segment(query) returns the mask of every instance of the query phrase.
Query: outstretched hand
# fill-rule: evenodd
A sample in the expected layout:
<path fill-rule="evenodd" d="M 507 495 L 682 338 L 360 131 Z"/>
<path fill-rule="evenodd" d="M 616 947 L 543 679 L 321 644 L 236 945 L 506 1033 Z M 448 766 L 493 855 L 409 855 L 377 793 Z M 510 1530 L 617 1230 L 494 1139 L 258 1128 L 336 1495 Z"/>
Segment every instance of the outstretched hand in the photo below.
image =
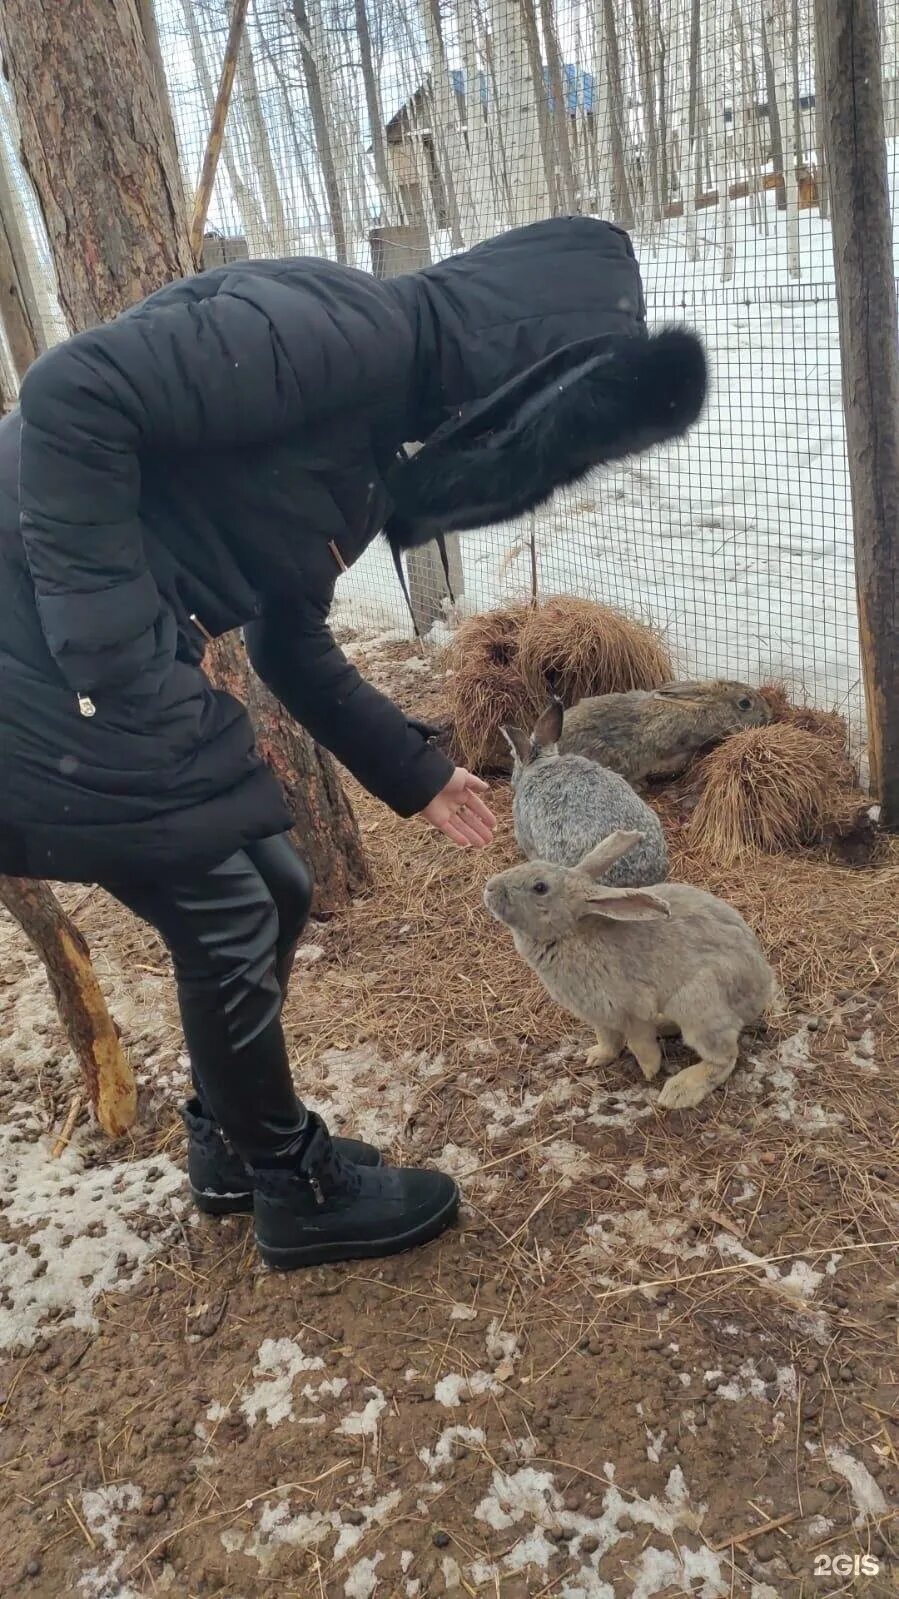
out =
<path fill-rule="evenodd" d="M 496 825 L 496 819 L 480 795 L 489 791 L 486 783 L 465 769 L 457 767 L 448 783 L 421 813 L 430 825 L 447 836 L 458 847 L 482 848 L 491 842 Z"/>

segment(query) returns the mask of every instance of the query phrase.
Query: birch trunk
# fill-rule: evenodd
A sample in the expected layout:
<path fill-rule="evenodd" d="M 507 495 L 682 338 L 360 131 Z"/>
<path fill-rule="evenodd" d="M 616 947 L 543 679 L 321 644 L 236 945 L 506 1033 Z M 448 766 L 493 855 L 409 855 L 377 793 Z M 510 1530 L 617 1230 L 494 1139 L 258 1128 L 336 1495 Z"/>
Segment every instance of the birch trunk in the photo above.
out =
<path fill-rule="evenodd" d="M 445 194 L 449 228 L 454 249 L 475 242 L 477 227 L 468 189 L 467 156 L 459 124 L 458 103 L 445 52 L 438 0 L 421 0 L 420 10 L 428 52 L 432 113 L 431 135 Z M 464 213 L 466 225 L 463 229 L 462 217 Z"/>
<path fill-rule="evenodd" d="M 266 218 L 267 254 L 278 257 L 287 254 L 287 229 L 283 206 L 257 79 L 248 19 L 248 25 L 243 34 L 238 55 L 236 78 L 237 90 L 248 133 L 252 169 L 260 185 L 263 205 Z"/>
<path fill-rule="evenodd" d="M 539 127 L 528 49 L 519 0 L 491 0 L 493 27 L 493 66 L 496 83 L 496 117 L 501 126 L 510 205 L 510 225 L 514 227 L 535 221 L 548 214 L 549 196 L 544 165 L 540 156 Z"/>
<path fill-rule="evenodd" d="M 564 78 L 553 0 L 540 0 L 542 25 L 552 106 L 552 122 L 559 204 L 563 210 L 569 212 L 579 209 L 574 164 L 572 158 L 567 84 Z M 578 89 L 575 80 L 575 96 Z"/>
<path fill-rule="evenodd" d="M 791 277 L 798 278 L 800 274 L 800 256 L 798 190 L 794 158 L 788 158 L 782 139 L 782 129 L 791 127 L 790 106 L 791 83 L 789 38 L 790 0 L 767 0 L 765 7 L 765 30 L 768 46 L 770 65 L 770 81 L 776 107 L 780 144 L 780 161 L 784 179 L 787 241 L 787 255 L 788 271 Z M 769 99 L 769 116 L 772 105 Z"/>
<path fill-rule="evenodd" d="M 293 12 L 299 34 L 300 48 L 316 146 L 330 218 L 336 257 L 339 262 L 346 263 L 348 256 L 344 203 L 336 150 L 331 130 L 330 111 L 332 100 L 325 47 L 318 9 L 318 0 L 292 0 Z"/>
<path fill-rule="evenodd" d="M 493 171 L 486 108 L 481 92 L 482 67 L 479 53 L 476 14 L 477 0 L 457 0 L 457 24 L 462 52 L 466 111 L 466 131 L 469 161 L 469 177 L 468 192 L 472 205 L 475 236 L 492 237 L 498 230 L 496 189 Z"/>

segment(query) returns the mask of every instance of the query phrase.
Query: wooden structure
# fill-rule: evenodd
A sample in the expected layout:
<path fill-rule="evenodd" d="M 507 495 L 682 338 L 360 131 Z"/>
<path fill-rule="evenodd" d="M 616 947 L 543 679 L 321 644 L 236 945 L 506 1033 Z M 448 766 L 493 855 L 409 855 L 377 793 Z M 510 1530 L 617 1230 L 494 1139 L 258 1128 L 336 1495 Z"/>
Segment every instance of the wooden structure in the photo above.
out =
<path fill-rule="evenodd" d="M 871 786 L 881 805 L 881 824 L 899 832 L 899 330 L 888 175 L 877 0 L 816 0 L 815 11 L 832 224 L 849 472 L 852 502 L 860 639 L 868 721 Z"/>

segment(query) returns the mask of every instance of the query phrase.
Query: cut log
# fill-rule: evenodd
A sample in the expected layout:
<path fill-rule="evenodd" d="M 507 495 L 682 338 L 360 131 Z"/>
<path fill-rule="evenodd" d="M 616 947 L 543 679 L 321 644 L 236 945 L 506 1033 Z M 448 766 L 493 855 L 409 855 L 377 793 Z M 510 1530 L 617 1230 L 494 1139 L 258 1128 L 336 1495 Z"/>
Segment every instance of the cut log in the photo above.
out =
<path fill-rule="evenodd" d="M 91 965 L 89 948 L 83 936 L 63 910 L 50 889 L 43 883 L 0 876 L 0 900 L 22 928 L 44 964 L 59 1016 L 82 1074 L 86 1091 L 101 1127 L 109 1136 L 121 1136 L 132 1125 L 136 1114 L 136 1082 Z"/>

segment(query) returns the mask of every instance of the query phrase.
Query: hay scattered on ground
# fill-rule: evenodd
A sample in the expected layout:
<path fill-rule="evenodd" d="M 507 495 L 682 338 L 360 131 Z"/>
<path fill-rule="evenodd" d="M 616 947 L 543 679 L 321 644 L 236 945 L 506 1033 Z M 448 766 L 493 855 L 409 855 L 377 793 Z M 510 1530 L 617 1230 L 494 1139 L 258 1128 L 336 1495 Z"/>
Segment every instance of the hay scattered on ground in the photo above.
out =
<path fill-rule="evenodd" d="M 658 686 L 672 678 L 671 661 L 662 641 L 646 626 L 606 606 L 571 597 L 557 597 L 535 606 L 521 604 L 475 616 L 462 623 L 447 655 L 452 671 L 448 691 L 459 756 L 474 770 L 503 772 L 509 769 L 507 750 L 498 730 L 504 723 L 530 728 L 553 693 L 568 707 L 584 696 Z"/>
<path fill-rule="evenodd" d="M 848 747 L 848 725 L 846 719 L 837 712 L 823 710 L 809 705 L 797 706 L 790 702 L 786 685 L 780 682 L 762 685 L 759 692 L 771 708 L 774 722 L 791 726 L 823 738 L 845 753 Z"/>
<path fill-rule="evenodd" d="M 832 740 L 782 722 L 736 734 L 704 759 L 700 775 L 702 790 L 690 826 L 695 845 L 712 860 L 729 866 L 760 850 L 772 855 L 824 843 L 846 830 L 865 803 L 853 766 Z"/>

